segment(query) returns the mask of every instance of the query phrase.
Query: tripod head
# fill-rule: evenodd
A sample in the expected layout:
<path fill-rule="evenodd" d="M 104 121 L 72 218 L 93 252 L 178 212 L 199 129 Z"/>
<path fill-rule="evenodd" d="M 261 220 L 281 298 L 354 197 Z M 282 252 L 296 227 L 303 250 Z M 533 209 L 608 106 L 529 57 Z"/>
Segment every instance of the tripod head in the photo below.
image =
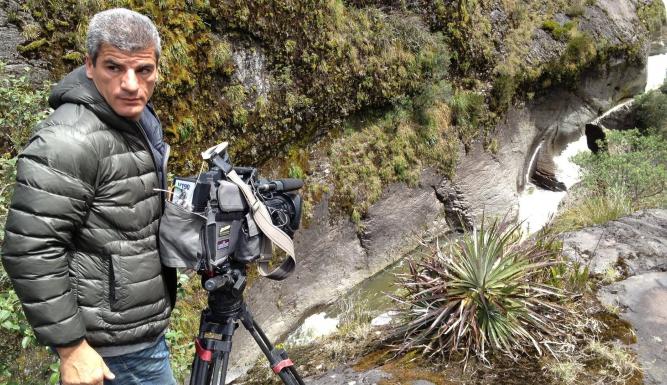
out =
<path fill-rule="evenodd" d="M 211 316 L 218 318 L 230 317 L 237 313 L 241 310 L 243 301 L 243 293 L 245 289 L 247 281 L 247 268 L 245 264 L 231 261 L 220 266 L 216 269 L 215 275 L 210 276 L 204 271 L 200 271 L 202 286 L 208 291 L 208 306 Z"/>

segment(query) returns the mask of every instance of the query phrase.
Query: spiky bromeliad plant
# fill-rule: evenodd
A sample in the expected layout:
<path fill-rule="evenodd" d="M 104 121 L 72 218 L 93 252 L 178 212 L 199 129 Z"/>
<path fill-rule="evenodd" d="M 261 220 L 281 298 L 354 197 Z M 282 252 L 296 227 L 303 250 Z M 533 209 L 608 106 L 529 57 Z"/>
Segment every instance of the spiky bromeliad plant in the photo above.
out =
<path fill-rule="evenodd" d="M 391 334 L 395 347 L 399 354 L 417 350 L 432 358 L 442 358 L 456 352 L 463 353 L 466 360 L 471 353 L 487 363 L 488 351 L 499 351 L 514 358 L 532 346 L 538 354 L 551 349 L 550 344 L 568 333 L 564 320 L 569 310 L 560 304 L 566 295 L 560 290 L 545 283 L 548 267 L 554 263 L 555 252 L 546 247 L 544 242 L 521 242 L 520 226 L 497 220 L 488 225 L 483 223 L 479 230 L 472 230 L 442 249 L 438 247 L 431 255 L 420 261 L 409 260 L 409 273 L 400 277 L 400 283 L 405 289 L 405 293 L 394 298 L 399 302 L 400 321 Z"/>

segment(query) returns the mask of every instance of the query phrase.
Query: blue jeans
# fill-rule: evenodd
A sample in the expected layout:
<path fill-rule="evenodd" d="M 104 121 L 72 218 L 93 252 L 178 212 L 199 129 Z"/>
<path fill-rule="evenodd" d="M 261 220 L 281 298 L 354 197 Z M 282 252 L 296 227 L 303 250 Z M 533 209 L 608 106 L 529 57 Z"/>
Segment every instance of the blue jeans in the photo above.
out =
<path fill-rule="evenodd" d="M 176 385 L 169 362 L 169 352 L 163 336 L 158 343 L 151 347 L 134 353 L 113 357 L 105 357 L 104 361 L 116 378 L 112 381 L 105 380 L 103 385 Z"/>

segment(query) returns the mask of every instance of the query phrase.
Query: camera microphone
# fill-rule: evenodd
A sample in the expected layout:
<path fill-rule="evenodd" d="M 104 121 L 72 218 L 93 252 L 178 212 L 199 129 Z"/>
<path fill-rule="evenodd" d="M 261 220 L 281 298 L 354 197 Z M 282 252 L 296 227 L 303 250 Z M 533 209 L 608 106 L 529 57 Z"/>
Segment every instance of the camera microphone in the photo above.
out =
<path fill-rule="evenodd" d="M 297 190 L 303 187 L 303 181 L 299 179 L 290 178 L 286 179 L 279 179 L 266 183 L 260 183 L 257 187 L 258 191 L 262 192 L 273 191 L 286 192 L 290 191 Z"/>

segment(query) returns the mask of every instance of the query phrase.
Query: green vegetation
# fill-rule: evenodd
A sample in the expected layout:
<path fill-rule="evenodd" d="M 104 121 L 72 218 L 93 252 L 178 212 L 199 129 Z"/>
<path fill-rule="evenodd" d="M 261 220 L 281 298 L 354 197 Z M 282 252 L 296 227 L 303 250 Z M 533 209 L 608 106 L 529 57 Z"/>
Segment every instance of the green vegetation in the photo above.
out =
<path fill-rule="evenodd" d="M 418 184 L 422 169 L 430 165 L 447 174 L 452 175 L 458 152 L 457 134 L 450 124 L 450 110 L 444 103 L 439 102 L 427 108 L 423 113 L 424 124 L 419 124 L 414 116 L 405 110 L 393 111 L 363 126 L 361 130 L 351 132 L 333 143 L 330 149 L 330 155 L 336 194 L 335 201 L 344 212 L 351 212 L 353 221 L 358 224 L 372 203 L 380 197 L 384 184 L 399 181 L 412 185 Z"/>
<path fill-rule="evenodd" d="M 646 28 L 653 36 L 657 36 L 661 30 L 667 19 L 663 2 L 659 1 L 653 1 L 649 2 L 641 2 L 638 6 L 637 10 L 639 18 Z"/>
<path fill-rule="evenodd" d="M 596 368 L 596 378 L 599 383 L 622 385 L 636 383 L 630 381 L 636 378 L 640 372 L 640 367 L 633 355 L 628 349 L 614 344 L 591 340 L 584 347 L 563 360 L 549 363 L 546 367 L 547 374 L 559 384 L 568 385 L 582 384 L 591 375 L 590 368 Z"/>
<path fill-rule="evenodd" d="M 637 97 L 635 103 L 635 110 L 634 115 L 636 119 L 636 124 L 641 133 L 646 134 L 652 131 L 660 135 L 667 141 L 667 82 L 660 89 L 646 93 Z"/>
<path fill-rule="evenodd" d="M 22 27 L 29 36 L 48 40 L 34 48 L 34 53 L 51 61 L 57 78 L 81 62 L 84 51 L 83 37 L 90 15 L 111 5 L 131 7 L 154 18 L 163 37 L 162 81 L 154 98 L 173 149 L 173 170 L 181 175 L 197 172 L 199 151 L 222 139 L 230 141 L 232 155 L 238 164 L 258 165 L 278 154 L 310 145 L 315 140 L 331 134 L 342 143 L 359 139 L 345 137 L 359 131 L 372 132 L 372 127 L 358 127 L 339 135 L 347 120 L 359 114 L 407 115 L 406 123 L 415 131 L 424 131 L 419 99 L 446 80 L 450 56 L 456 78 L 453 97 L 448 99 L 452 128 L 466 147 L 481 134 L 488 135 L 498 118 L 516 99 L 560 82 L 573 82 L 581 72 L 608 55 L 606 45 L 577 30 L 578 19 L 586 14 L 580 8 L 592 5 L 590 1 L 572 0 L 544 1 L 514 0 L 493 1 L 487 0 L 427 1 L 419 6 L 405 3 L 389 6 L 401 12 L 387 12 L 385 1 L 320 0 L 307 4 L 290 0 L 270 4 L 262 1 L 192 2 L 175 7 L 171 0 L 154 3 L 133 0 L 63 1 L 27 0 L 21 7 L 31 13 L 37 24 Z M 390 152 L 393 171 L 372 182 L 371 192 L 352 203 L 346 190 L 340 206 L 359 218 L 388 181 L 415 181 L 408 170 L 417 165 L 439 167 L 445 163 L 422 154 L 420 142 L 413 140 L 407 150 L 415 155 Z M 527 60 L 534 33 L 539 27 L 549 31 L 555 39 L 566 43 L 564 50 L 543 62 Z M 383 157 L 373 154 L 357 174 L 337 177 L 339 188 L 341 179 L 363 180 Z M 492 23 L 489 14 L 499 8 L 508 20 L 502 23 Z M 397 131 L 397 124 L 381 124 L 385 140 Z M 557 11 L 571 16 L 562 26 L 552 19 Z M 263 65 L 247 69 L 246 59 Z M 488 146 L 494 138 L 483 138 Z M 380 143 L 387 148 L 396 144 Z M 450 150 L 459 144 L 449 143 Z"/>
<path fill-rule="evenodd" d="M 0 154 L 10 157 L 15 156 L 27 141 L 36 123 L 45 118 L 48 112 L 47 102 L 48 88 L 46 84 L 40 87 L 31 84 L 26 75 L 18 76 L 5 72 L 3 63 L 0 62 Z"/>
<path fill-rule="evenodd" d="M 643 208 L 656 207 L 667 207 L 667 141 L 663 136 L 652 133 L 643 136 L 638 130 L 608 132 L 603 152 L 596 154 L 581 154 L 575 157 L 575 162 L 582 167 L 582 180 L 579 186 L 572 192 L 577 198 L 571 207 L 567 207 L 556 219 L 554 225 L 560 230 L 572 230 L 613 220 Z"/>
<path fill-rule="evenodd" d="M 562 305 L 567 302 L 566 291 L 550 284 L 546 280 L 555 278 L 543 272 L 550 266 L 556 266 L 558 253 L 553 240 L 543 237 L 535 241 L 522 242 L 519 226 L 496 220 L 490 223 L 482 223 L 479 229 L 465 233 L 461 239 L 453 241 L 421 261 L 410 260 L 410 273 L 402 278 L 400 282 L 405 293 L 397 298 L 401 320 L 392 333 L 395 348 L 401 355 L 417 349 L 426 357 L 442 362 L 456 352 L 468 357 L 469 353 L 486 362 L 493 351 L 515 358 L 521 353 L 542 354 L 555 341 L 567 341 L 572 332 L 568 323 L 573 314 L 572 309 Z"/>
<path fill-rule="evenodd" d="M 548 20 L 543 23 L 542 28 L 547 31 L 557 40 L 567 42 L 576 33 L 577 29 L 577 23 L 572 21 L 565 22 L 563 25 L 554 20 Z"/>
<path fill-rule="evenodd" d="M 46 104 L 47 86 L 37 88 L 27 80 L 27 76 L 17 77 L 4 71 L 4 66 L 0 62 L 0 147 L 0 246 L 4 236 L 4 228 L 10 198 L 12 194 L 16 172 L 15 167 L 17 153 L 26 143 L 35 124 L 44 118 L 47 112 Z M 53 365 L 56 358 L 44 347 L 37 346 L 33 332 L 24 316 L 19 300 L 3 267 L 0 264 L 0 384 L 15 385 L 21 384 L 44 383 L 44 378 L 49 378 L 49 384 L 56 384 L 58 380 L 58 367 Z"/>
<path fill-rule="evenodd" d="M 172 370 L 178 383 L 183 383 L 190 370 L 195 351 L 194 344 L 194 339 L 199 328 L 199 317 L 202 309 L 206 307 L 207 292 L 201 286 L 199 276 L 195 275 L 190 276 L 180 272 L 177 293 L 177 303 L 170 320 L 170 326 L 165 336 L 170 349 Z"/>
<path fill-rule="evenodd" d="M 173 149 L 172 167 L 175 174 L 195 173 L 200 167 L 198 152 L 214 143 L 228 140 L 236 164 L 261 165 L 275 155 L 286 159 L 277 176 L 310 178 L 309 148 L 315 140 L 325 144 L 331 162 L 329 177 L 307 182 L 305 213 L 334 185 L 332 204 L 359 224 L 388 183 L 401 182 L 417 186 L 423 169 L 430 167 L 452 177 L 459 150 L 490 131 L 499 117 L 516 101 L 557 84 L 575 85 L 581 72 L 617 56 L 636 57 L 635 46 L 612 47 L 579 28 L 591 0 L 429 0 L 422 2 L 389 2 L 381 0 L 253 1 L 232 0 L 223 2 L 163 0 L 155 3 L 136 0 L 25 0 L 20 7 L 33 16 L 35 23 L 24 24 L 18 11 L 10 10 L 7 18 L 20 26 L 27 43 L 18 49 L 26 56 L 48 60 L 57 79 L 83 62 L 85 30 L 91 14 L 111 6 L 126 6 L 148 15 L 157 23 L 163 38 L 162 78 L 154 99 Z M 490 348 L 511 354 L 540 347 L 553 336 L 534 326 L 541 319 L 557 334 L 559 328 L 552 319 L 545 321 L 544 314 L 563 315 L 568 312 L 557 306 L 569 297 L 562 293 L 586 291 L 588 272 L 585 267 L 566 265 L 539 246 L 520 244 L 515 234 L 497 223 L 468 236 L 467 241 L 426 259 L 427 266 L 413 264 L 414 280 L 432 274 L 439 286 L 450 301 L 468 312 L 443 316 L 448 322 L 468 322 L 469 329 L 413 328 L 408 333 L 413 343 L 439 329 L 448 339 L 427 354 L 450 347 L 467 349 L 484 358 Z M 50 353 L 35 345 L 4 272 L 0 268 L 0 384 L 39 383 L 57 371 Z M 0 76 L 0 234 L 13 181 L 15 156 L 36 121 L 44 117 L 46 90 L 33 91 L 26 79 Z M 590 170 L 590 188 L 605 194 L 590 194 L 590 213 L 580 212 L 587 218 L 602 212 L 609 218 L 665 199 L 643 174 L 649 163 L 631 165 L 642 156 L 626 157 L 623 162 L 602 158 L 582 160 Z M 180 275 L 179 301 L 167 336 L 172 352 L 174 372 L 181 381 L 187 372 L 193 355 L 192 339 L 206 297 L 197 280 Z M 664 130 L 664 93 L 640 100 L 647 121 L 639 128 L 645 134 L 653 127 Z M 534 33 L 548 32 L 560 49 L 542 62 L 528 55 Z M 481 261 L 500 261 L 488 274 L 498 284 L 477 293 L 464 290 L 480 283 L 473 271 Z M 665 21 L 660 1 L 642 2 L 640 18 L 653 31 Z M 609 158 L 620 155 L 611 150 L 619 140 L 624 148 L 651 146 L 664 152 L 664 145 L 654 134 L 641 143 L 629 138 L 617 139 L 609 137 Z M 414 290 L 412 300 L 437 301 L 431 294 Z M 609 185 L 608 179 L 594 177 L 599 171 L 610 178 L 622 175 L 626 182 Z M 349 326 L 348 335 L 368 335 L 368 328 Z M 445 286 L 437 269 L 444 269 L 456 285 Z M 495 24 L 490 16 L 493 9 L 508 18 Z M 484 139 L 489 150 L 497 149 L 498 141 L 488 136 Z M 334 353 L 347 337 L 340 336 L 331 340 Z M 617 175 L 612 170 L 619 162 L 628 168 Z M 644 158 L 660 164 L 665 165 L 665 158 Z M 549 264 L 548 275 L 535 269 Z M 478 253 L 484 246 L 499 253 Z M 561 24 L 555 13 L 569 17 Z M 520 290 L 535 294 L 525 299 Z M 458 260 L 456 268 L 443 264 Z M 258 69 L 242 63 L 258 63 Z M 23 341 L 26 351 L 16 349 Z"/>
<path fill-rule="evenodd" d="M 560 212 L 553 224 L 560 231 L 569 231 L 614 220 L 640 209 L 656 207 L 667 207 L 667 82 L 661 88 L 638 96 L 635 100 L 633 116 L 637 127 L 631 130 L 608 132 L 604 141 L 600 143 L 601 150 L 598 154 L 586 153 L 577 155 L 573 161 L 582 168 L 582 180 L 570 194 L 575 197 L 570 205 Z"/>

